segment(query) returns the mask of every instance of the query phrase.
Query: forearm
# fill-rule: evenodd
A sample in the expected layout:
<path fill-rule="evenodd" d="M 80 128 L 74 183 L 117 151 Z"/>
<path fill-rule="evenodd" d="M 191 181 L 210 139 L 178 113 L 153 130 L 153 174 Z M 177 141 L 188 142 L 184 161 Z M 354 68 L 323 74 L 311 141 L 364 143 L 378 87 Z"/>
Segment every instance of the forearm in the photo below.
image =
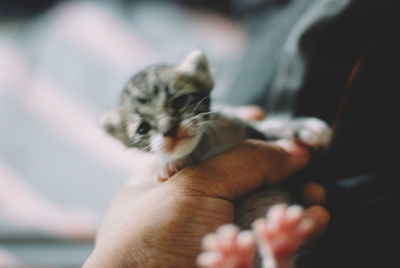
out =
<path fill-rule="evenodd" d="M 119 252 L 110 252 L 103 249 L 99 249 L 95 248 L 89 257 L 83 265 L 82 268 L 99 268 L 103 267 L 116 268 L 132 268 L 141 267 L 131 262 L 129 265 L 126 261 L 126 258 L 121 258 L 120 254 L 117 253 Z"/>

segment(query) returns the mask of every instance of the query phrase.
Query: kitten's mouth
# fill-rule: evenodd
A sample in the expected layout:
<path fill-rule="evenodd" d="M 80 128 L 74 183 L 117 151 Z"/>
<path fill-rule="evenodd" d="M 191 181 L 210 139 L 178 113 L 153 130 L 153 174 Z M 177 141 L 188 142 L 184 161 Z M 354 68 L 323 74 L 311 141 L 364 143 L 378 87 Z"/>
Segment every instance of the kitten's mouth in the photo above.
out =
<path fill-rule="evenodd" d="M 194 137 L 195 139 L 195 135 L 186 135 L 188 136 L 183 136 L 175 138 L 170 138 L 168 137 L 164 139 L 167 139 L 165 150 L 165 151 L 169 153 L 173 153 L 175 149 L 179 146 L 184 145 L 184 144 L 190 142 Z"/>
<path fill-rule="evenodd" d="M 199 139 L 196 134 L 191 131 L 187 129 L 181 129 L 178 131 L 178 135 L 174 138 L 168 137 L 164 137 L 164 153 L 181 157 L 189 154 L 193 151 L 197 144 L 199 140 Z"/>

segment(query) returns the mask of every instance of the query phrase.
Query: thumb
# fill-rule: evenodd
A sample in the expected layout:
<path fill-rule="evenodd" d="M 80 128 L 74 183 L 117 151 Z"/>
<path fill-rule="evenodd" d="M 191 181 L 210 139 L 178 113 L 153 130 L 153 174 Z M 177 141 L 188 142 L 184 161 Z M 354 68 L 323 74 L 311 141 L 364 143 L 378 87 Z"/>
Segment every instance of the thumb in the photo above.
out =
<path fill-rule="evenodd" d="M 239 145 L 200 164 L 183 169 L 180 177 L 185 178 L 182 183 L 187 183 L 191 187 L 195 187 L 195 190 L 205 192 L 207 195 L 219 197 L 224 199 L 233 200 L 257 188 L 265 183 L 270 184 L 280 182 L 306 165 L 310 158 L 309 152 L 304 146 L 297 143 L 293 140 L 281 140 L 274 142 L 268 142 L 256 140 L 247 140 Z"/>

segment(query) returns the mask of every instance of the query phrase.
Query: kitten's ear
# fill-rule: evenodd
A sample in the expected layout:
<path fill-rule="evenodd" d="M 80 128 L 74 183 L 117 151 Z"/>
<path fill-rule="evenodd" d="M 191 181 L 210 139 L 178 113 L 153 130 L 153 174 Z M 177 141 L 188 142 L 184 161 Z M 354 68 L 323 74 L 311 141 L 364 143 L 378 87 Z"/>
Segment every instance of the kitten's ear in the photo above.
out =
<path fill-rule="evenodd" d="M 210 90 L 212 89 L 213 85 L 213 81 L 210 73 L 207 59 L 205 55 L 202 51 L 198 50 L 194 50 L 187 55 L 176 67 L 177 72 L 182 74 L 191 76 L 197 79 L 201 82 Z"/>
<path fill-rule="evenodd" d="M 177 67 L 177 70 L 183 73 L 192 74 L 194 74 L 198 72 L 208 72 L 208 63 L 204 53 L 202 51 L 198 50 L 194 50 L 189 53 L 180 63 Z"/>
<path fill-rule="evenodd" d="M 110 135 L 117 139 L 123 143 L 126 144 L 126 136 L 123 125 L 121 121 L 121 117 L 119 112 L 118 109 L 115 109 L 108 112 L 99 118 L 99 123 L 102 128 Z"/>

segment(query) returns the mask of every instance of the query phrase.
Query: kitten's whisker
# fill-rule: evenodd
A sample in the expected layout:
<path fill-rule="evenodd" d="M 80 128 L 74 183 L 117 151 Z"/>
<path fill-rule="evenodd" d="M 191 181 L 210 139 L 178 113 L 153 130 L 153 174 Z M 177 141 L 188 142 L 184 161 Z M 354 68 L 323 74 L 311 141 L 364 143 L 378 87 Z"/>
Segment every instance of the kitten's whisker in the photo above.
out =
<path fill-rule="evenodd" d="M 196 112 L 196 111 L 204 101 L 210 98 L 210 96 L 205 96 L 207 97 L 202 98 L 196 105 L 192 110 L 192 113 Z"/>
<path fill-rule="evenodd" d="M 210 111 L 208 112 L 203 112 L 196 115 L 190 118 L 192 120 L 194 120 L 205 116 L 209 114 L 213 114 L 218 112 L 214 111 Z"/>
<path fill-rule="evenodd" d="M 160 146 L 162 150 L 162 146 L 161 146 L 163 142 L 162 143 L 162 139 L 155 139 L 157 140 L 152 140 L 150 144 L 152 148 L 152 150 L 153 148 L 155 152 L 156 151 L 160 150 Z"/>
<path fill-rule="evenodd" d="M 194 126 L 200 128 L 200 129 L 204 127 L 205 125 L 206 127 L 208 122 L 209 123 L 214 120 L 212 119 L 208 119 L 204 121 L 197 121 L 195 120 L 201 117 L 200 115 L 199 117 L 195 117 L 191 118 L 186 122 L 185 121 L 185 125 Z"/>
<path fill-rule="evenodd" d="M 135 142 L 131 141 L 129 144 L 130 146 L 135 147 L 135 145 L 139 144 L 140 142 L 141 141 L 137 141 Z"/>
<path fill-rule="evenodd" d="M 161 143 L 160 141 L 158 145 L 157 142 L 157 140 L 151 140 L 149 145 L 146 146 L 142 148 L 142 150 L 146 150 L 150 148 L 152 149 L 150 150 L 156 150 L 160 143 L 161 145 Z M 135 142 L 138 143 L 140 142 Z"/>
<path fill-rule="evenodd" d="M 201 118 L 207 116 L 205 115 L 216 113 L 215 111 L 211 111 L 209 112 L 204 112 L 187 119 L 187 122 L 186 120 L 185 125 L 189 125 L 194 124 L 198 126 L 202 121 L 198 122 L 195 121 Z M 213 119 L 207 118 L 207 121 L 209 121 Z"/>
<path fill-rule="evenodd" d="M 167 148 L 167 144 L 164 143 L 162 138 L 157 139 L 153 140 L 152 141 L 151 143 L 152 144 L 148 145 L 152 147 L 152 151 L 157 152 L 155 151 L 159 152 L 157 151 L 163 151 Z"/>
<path fill-rule="evenodd" d="M 144 147 L 143 150 L 147 150 L 149 148 L 153 148 L 153 146 L 150 142 L 150 144 Z"/>

